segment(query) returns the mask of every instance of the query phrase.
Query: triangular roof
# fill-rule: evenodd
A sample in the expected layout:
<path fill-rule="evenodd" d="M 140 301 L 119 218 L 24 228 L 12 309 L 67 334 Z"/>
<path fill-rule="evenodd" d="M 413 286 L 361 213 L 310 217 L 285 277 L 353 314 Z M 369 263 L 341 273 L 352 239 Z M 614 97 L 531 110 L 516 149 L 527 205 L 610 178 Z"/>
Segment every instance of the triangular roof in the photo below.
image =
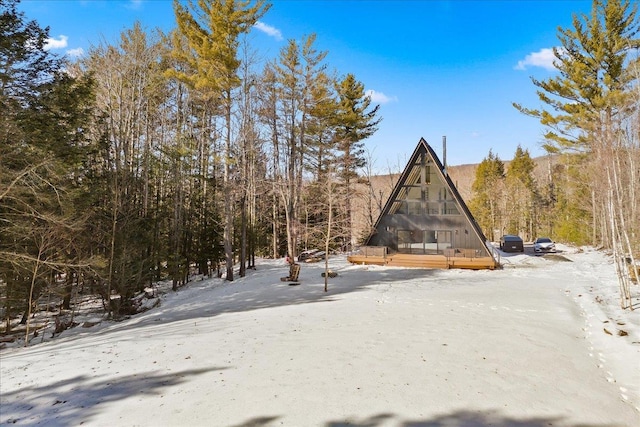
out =
<path fill-rule="evenodd" d="M 430 180 L 434 178 L 438 180 L 437 185 L 441 185 L 450 193 L 445 197 L 450 198 L 447 202 L 455 202 L 458 212 L 454 211 L 455 215 L 463 216 L 461 226 L 469 226 L 464 228 L 465 232 L 469 229 L 471 235 L 478 239 L 475 246 L 484 248 L 488 256 L 492 256 L 491 251 L 486 244 L 486 238 L 446 171 L 440 160 L 432 148 L 425 140 L 421 138 L 403 172 L 400 176 L 391 194 L 377 220 L 373 231 L 366 241 L 366 246 L 370 246 L 375 235 L 379 233 L 382 224 L 388 216 L 396 214 L 403 200 L 408 197 L 408 188 L 419 187 L 423 182 L 423 188 L 432 184 Z M 413 217 L 422 216 L 423 225 L 428 225 L 430 215 L 423 210 L 422 215 L 418 214 Z M 429 165 L 430 177 L 424 177 L 426 168 L 420 168 L 420 164 Z M 423 206 L 427 204 L 428 197 L 423 195 Z M 431 219 L 443 218 L 437 214 Z"/>

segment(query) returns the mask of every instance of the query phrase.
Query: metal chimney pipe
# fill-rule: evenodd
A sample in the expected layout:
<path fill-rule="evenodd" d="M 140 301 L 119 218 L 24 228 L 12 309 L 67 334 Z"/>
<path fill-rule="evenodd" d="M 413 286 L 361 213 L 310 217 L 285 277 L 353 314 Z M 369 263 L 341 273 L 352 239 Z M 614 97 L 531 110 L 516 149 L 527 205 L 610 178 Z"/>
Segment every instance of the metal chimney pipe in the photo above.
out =
<path fill-rule="evenodd" d="M 443 149 L 443 166 L 444 172 L 446 175 L 446 169 L 447 165 L 446 158 L 446 136 L 444 136 L 442 137 Z"/>

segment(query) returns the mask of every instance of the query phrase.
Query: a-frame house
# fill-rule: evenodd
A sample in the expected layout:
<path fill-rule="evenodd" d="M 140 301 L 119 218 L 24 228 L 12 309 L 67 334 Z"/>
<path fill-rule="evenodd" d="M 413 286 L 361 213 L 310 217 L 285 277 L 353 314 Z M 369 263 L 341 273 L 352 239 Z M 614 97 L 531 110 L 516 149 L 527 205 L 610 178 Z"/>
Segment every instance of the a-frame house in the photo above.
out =
<path fill-rule="evenodd" d="M 493 269 L 499 266 L 498 254 L 487 240 L 434 151 L 422 137 L 399 179 L 364 246 L 360 248 L 360 253 L 349 257 L 349 262 L 356 263 L 434 268 L 454 268 Z"/>

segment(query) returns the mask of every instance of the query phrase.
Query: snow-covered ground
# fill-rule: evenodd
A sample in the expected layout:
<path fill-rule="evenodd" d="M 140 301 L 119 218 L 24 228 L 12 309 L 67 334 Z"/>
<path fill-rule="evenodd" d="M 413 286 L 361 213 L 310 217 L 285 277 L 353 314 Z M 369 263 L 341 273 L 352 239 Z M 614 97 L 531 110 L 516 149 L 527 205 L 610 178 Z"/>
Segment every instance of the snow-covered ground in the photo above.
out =
<path fill-rule="evenodd" d="M 323 292 L 322 264 L 303 264 L 300 286 L 290 286 L 278 279 L 288 273 L 282 260 L 261 261 L 248 276 L 229 283 L 217 279 L 196 281 L 175 293 L 163 294 L 160 306 L 118 323 L 102 322 L 90 328 L 76 327 L 51 340 L 36 339 L 30 347 L 10 347 L 0 351 L 0 424 L 63 426 L 413 426 L 640 426 L 640 302 L 638 286 L 634 286 L 636 312 L 619 309 L 618 288 L 611 259 L 599 251 L 561 247 L 568 262 L 557 256 L 504 255 L 504 269 L 493 271 L 428 270 L 349 265 L 344 257 L 330 258 L 331 268 L 339 274 L 330 280 L 328 293 Z"/>

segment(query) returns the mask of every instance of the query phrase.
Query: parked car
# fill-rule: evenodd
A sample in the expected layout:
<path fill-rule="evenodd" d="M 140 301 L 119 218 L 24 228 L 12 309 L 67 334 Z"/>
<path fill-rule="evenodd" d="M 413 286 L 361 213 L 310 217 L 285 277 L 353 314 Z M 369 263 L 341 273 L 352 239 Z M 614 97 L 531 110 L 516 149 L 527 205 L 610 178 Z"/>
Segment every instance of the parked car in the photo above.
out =
<path fill-rule="evenodd" d="M 503 235 L 500 240 L 500 249 L 504 252 L 524 252 L 524 244 L 522 238 L 516 235 Z"/>
<path fill-rule="evenodd" d="M 306 250 L 302 252 L 298 255 L 298 261 L 300 262 L 305 261 L 307 260 L 313 256 L 313 254 L 320 252 L 318 249 L 314 249 L 310 250 Z"/>
<path fill-rule="evenodd" d="M 549 252 L 556 252 L 555 244 L 550 238 L 546 237 L 538 237 L 533 243 L 533 248 L 536 253 Z"/>
<path fill-rule="evenodd" d="M 308 263 L 313 262 L 317 262 L 325 259 L 326 254 L 325 251 L 317 251 L 310 255 L 310 256 L 304 261 Z"/>

